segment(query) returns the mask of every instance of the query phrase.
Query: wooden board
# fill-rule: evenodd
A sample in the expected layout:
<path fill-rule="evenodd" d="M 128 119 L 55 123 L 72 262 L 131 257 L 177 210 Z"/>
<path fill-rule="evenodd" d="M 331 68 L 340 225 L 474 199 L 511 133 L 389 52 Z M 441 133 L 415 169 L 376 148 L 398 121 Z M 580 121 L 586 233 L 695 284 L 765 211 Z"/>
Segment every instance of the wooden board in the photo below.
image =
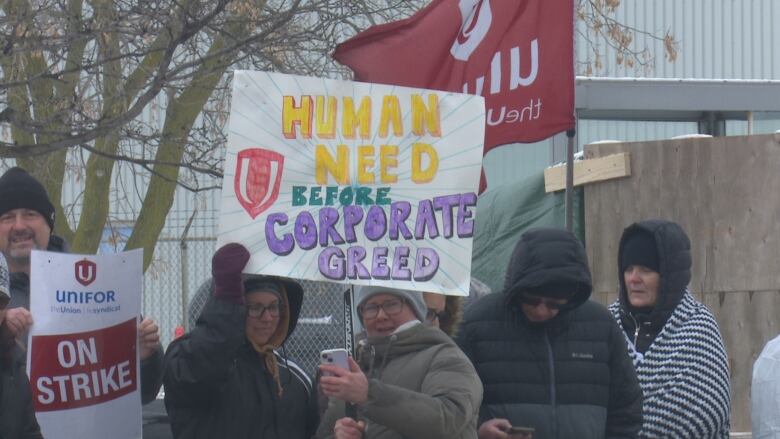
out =
<path fill-rule="evenodd" d="M 624 152 L 597 158 L 583 160 L 574 162 L 574 187 L 590 183 L 629 176 L 631 174 L 629 154 Z M 547 167 L 544 172 L 545 180 L 545 192 L 548 193 L 566 189 L 566 166 Z"/>
<path fill-rule="evenodd" d="M 703 293 L 703 302 L 716 316 L 728 355 L 731 379 L 731 419 L 732 431 L 750 431 L 752 366 L 766 343 L 780 333 L 780 321 L 777 317 L 777 313 L 780 308 L 780 291 L 755 291 L 757 292 Z"/>
<path fill-rule="evenodd" d="M 693 260 L 691 288 L 695 291 L 763 291 L 780 289 L 780 197 L 776 194 L 780 183 L 780 140 L 772 135 L 673 140 L 586 146 L 585 157 L 595 157 L 630 151 L 631 177 L 584 186 L 586 245 L 594 279 L 594 291 L 614 291 L 617 280 L 617 245 L 623 229 L 632 223 L 643 219 L 662 218 L 677 222 L 685 229 L 691 240 Z"/>

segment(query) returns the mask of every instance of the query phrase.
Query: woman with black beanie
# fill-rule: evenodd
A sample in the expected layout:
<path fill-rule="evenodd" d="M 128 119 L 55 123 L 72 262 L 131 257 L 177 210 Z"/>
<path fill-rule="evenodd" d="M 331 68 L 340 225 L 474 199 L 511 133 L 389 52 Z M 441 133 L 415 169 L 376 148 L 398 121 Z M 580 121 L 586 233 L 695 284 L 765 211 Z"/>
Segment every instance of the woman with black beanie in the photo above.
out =
<path fill-rule="evenodd" d="M 610 310 L 624 333 L 629 353 L 635 365 L 643 394 L 643 425 L 638 437 L 647 438 L 692 438 L 701 439 L 728 438 L 730 423 L 730 404 L 728 360 L 717 322 L 706 306 L 696 300 L 689 290 L 692 261 L 689 238 L 679 224 L 665 220 L 647 220 L 630 225 L 624 230 L 619 246 L 618 256 L 620 291 L 618 300 L 610 306 Z"/>

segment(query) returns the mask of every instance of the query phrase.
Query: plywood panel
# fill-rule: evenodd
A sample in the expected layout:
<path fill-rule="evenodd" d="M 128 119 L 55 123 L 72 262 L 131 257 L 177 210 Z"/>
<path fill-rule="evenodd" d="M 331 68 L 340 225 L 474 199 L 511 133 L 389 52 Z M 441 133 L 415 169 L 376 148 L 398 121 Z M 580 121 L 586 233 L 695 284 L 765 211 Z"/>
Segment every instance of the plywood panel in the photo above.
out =
<path fill-rule="evenodd" d="M 594 292 L 591 297 L 591 299 L 605 306 L 609 306 L 612 303 L 617 299 L 617 292 Z"/>
<path fill-rule="evenodd" d="M 717 192 L 712 200 L 713 212 L 717 214 L 712 219 L 713 230 L 712 255 L 714 262 L 713 271 L 707 274 L 712 275 L 714 291 L 777 289 L 780 276 L 780 192 L 780 142 L 767 140 L 774 136 L 759 136 L 767 141 L 759 142 L 758 136 L 737 138 L 749 140 L 746 144 L 718 142 L 713 149 L 713 155 L 720 158 L 713 161 L 713 175 Z"/>
<path fill-rule="evenodd" d="M 590 145 L 586 147 L 586 158 L 630 151 L 632 177 L 585 186 L 585 224 L 588 253 L 593 270 L 595 291 L 611 291 L 616 283 L 616 246 L 623 228 L 639 219 L 663 218 L 679 222 L 691 238 L 693 257 L 692 289 L 699 291 L 737 291 L 780 289 L 780 220 L 780 199 L 776 191 L 780 184 L 780 140 L 774 135 L 675 140 L 620 144 Z"/>
<path fill-rule="evenodd" d="M 752 368 L 753 364 L 766 343 L 780 333 L 780 319 L 776 316 L 780 315 L 780 291 L 758 291 L 754 292 L 710 293 L 704 294 L 704 303 L 716 316 L 728 353 L 731 376 L 732 418 L 732 431 L 750 431 L 750 403 Z"/>

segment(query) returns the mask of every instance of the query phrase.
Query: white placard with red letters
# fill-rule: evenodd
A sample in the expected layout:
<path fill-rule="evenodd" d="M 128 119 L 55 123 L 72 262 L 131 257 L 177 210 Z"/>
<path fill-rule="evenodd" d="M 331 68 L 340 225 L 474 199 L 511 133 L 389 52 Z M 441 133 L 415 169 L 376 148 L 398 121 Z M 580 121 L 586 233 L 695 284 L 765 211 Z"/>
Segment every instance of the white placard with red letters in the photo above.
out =
<path fill-rule="evenodd" d="M 39 251 L 33 251 L 31 258 L 31 311 L 34 323 L 29 336 L 27 361 L 35 412 L 44 437 L 48 439 L 94 438 L 131 439 L 142 438 L 140 390 L 140 364 L 137 346 L 137 328 L 141 302 L 143 252 L 139 249 L 112 255 L 79 255 Z"/>

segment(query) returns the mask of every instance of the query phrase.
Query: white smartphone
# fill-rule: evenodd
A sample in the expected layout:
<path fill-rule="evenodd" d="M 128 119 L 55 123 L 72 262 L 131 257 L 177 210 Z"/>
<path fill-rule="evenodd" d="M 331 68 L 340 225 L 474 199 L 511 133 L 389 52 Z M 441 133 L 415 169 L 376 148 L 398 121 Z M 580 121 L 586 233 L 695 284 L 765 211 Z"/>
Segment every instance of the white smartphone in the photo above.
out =
<path fill-rule="evenodd" d="M 349 371 L 348 355 L 347 350 L 342 348 L 336 349 L 330 349 L 322 351 L 320 357 L 320 364 L 331 364 L 336 365 L 345 369 Z"/>

